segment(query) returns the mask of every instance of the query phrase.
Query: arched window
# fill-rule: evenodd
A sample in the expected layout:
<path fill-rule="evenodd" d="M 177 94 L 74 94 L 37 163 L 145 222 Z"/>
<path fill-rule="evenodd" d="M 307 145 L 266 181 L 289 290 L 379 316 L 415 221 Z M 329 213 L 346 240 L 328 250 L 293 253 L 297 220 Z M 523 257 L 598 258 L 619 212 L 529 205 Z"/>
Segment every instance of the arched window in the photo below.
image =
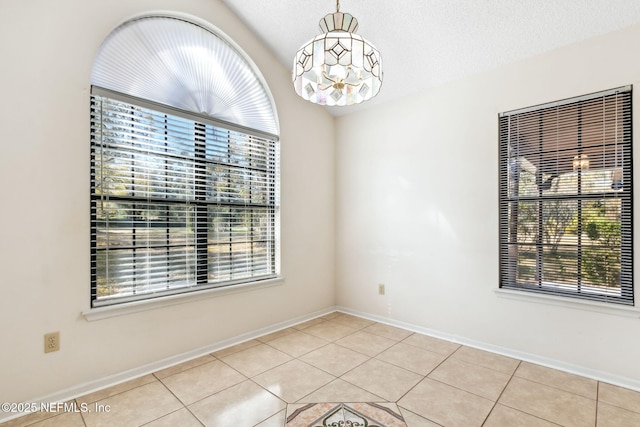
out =
<path fill-rule="evenodd" d="M 256 67 L 242 50 L 216 28 L 192 17 L 161 15 L 139 16 L 119 26 L 105 39 L 94 61 L 91 78 L 91 300 L 94 307 L 210 288 L 267 280 L 279 276 L 278 218 L 279 214 L 279 128 L 274 103 L 267 86 Z"/>

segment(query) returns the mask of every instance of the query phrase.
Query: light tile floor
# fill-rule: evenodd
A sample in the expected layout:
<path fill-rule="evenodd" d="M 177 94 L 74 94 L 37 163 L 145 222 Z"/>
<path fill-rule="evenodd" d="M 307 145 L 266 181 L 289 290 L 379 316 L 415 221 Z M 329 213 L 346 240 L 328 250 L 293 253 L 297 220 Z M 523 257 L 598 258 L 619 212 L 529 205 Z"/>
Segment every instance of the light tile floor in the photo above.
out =
<path fill-rule="evenodd" d="M 78 408 L 88 408 L 88 412 L 35 413 L 4 423 L 2 427 L 25 426 L 52 427 L 145 426 L 283 427 L 293 411 L 310 403 L 333 402 L 373 402 L 398 408 L 409 427 L 436 426 L 572 426 L 623 427 L 640 426 L 640 393 L 593 380 L 430 337 L 345 314 L 336 312 L 146 376 L 67 402 Z M 110 408 L 109 412 L 96 412 L 95 408 Z"/>

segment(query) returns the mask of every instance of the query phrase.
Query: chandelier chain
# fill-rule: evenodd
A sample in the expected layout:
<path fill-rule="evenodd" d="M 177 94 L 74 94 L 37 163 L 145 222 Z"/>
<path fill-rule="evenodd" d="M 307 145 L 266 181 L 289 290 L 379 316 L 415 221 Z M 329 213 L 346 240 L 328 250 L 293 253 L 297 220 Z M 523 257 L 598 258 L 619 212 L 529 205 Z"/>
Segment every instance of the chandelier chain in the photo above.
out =
<path fill-rule="evenodd" d="M 340 10 L 340 0 L 336 0 L 336 7 L 338 13 Z"/>

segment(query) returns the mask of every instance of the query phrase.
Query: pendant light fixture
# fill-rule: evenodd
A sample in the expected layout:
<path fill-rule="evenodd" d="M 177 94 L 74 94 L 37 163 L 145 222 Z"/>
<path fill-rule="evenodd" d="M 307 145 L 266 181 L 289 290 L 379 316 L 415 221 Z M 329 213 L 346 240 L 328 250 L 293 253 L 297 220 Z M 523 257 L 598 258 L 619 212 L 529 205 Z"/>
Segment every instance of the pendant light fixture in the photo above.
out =
<path fill-rule="evenodd" d="M 336 0 L 336 13 L 328 14 L 318 22 L 323 33 L 303 45 L 295 55 L 292 74 L 295 92 L 305 99 L 317 104 L 331 106 L 341 106 L 357 104 L 370 99 L 378 93 L 382 82 L 382 60 L 379 52 L 372 44 L 354 32 L 358 29 L 358 21 L 350 14 L 340 12 L 340 1 Z"/>

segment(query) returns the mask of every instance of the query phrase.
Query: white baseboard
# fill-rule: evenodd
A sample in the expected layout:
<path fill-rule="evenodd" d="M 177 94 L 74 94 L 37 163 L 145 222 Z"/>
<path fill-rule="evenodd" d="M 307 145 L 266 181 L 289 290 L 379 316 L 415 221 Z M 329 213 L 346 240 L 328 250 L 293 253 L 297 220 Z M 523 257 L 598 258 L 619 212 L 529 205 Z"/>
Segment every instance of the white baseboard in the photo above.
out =
<path fill-rule="evenodd" d="M 442 332 L 395 320 L 350 309 L 345 307 L 337 306 L 335 310 L 345 313 L 350 314 L 381 323 L 387 324 L 422 334 L 449 341 L 513 358 L 570 373 L 640 392 L 640 381 L 564 362 L 529 353 L 519 351 L 489 344 Z"/>
<path fill-rule="evenodd" d="M 120 384 L 124 382 L 168 368 L 188 361 L 262 336 L 271 333 L 279 331 L 330 313 L 336 311 L 337 307 L 331 307 L 262 328 L 181 354 L 150 363 L 142 366 L 78 385 L 38 398 L 28 401 L 28 403 L 49 403 L 66 402 L 81 396 Z M 27 414 L 24 413 L 12 414 L 0 413 L 0 424 Z"/>
<path fill-rule="evenodd" d="M 335 306 L 262 328 L 184 353 L 135 368 L 65 389 L 31 401 L 28 403 L 63 402 L 131 380 L 236 345 L 304 322 L 337 311 L 353 315 L 381 323 L 464 345 L 514 358 L 626 388 L 640 392 L 640 381 L 555 360 L 532 354 L 492 345 L 445 333 L 392 319 L 363 312 L 340 306 Z M 0 423 L 19 417 L 26 414 L 0 414 Z"/>

